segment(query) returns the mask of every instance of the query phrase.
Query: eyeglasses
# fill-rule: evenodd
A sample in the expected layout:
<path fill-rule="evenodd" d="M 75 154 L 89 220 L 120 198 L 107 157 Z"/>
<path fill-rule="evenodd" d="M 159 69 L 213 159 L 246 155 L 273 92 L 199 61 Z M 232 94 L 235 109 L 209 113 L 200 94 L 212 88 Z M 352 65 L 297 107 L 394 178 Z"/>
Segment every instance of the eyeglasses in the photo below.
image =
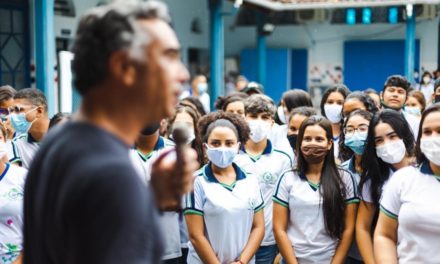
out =
<path fill-rule="evenodd" d="M 360 132 L 361 133 L 368 133 L 368 130 L 369 126 L 364 124 L 362 124 L 355 128 L 350 126 L 350 127 L 345 128 L 344 132 L 345 136 L 353 136 L 356 131 Z"/>
<path fill-rule="evenodd" d="M 9 113 L 20 113 L 26 111 L 27 108 L 30 108 L 26 106 L 13 106 L 15 107 L 11 107 L 8 109 Z"/>
<path fill-rule="evenodd" d="M 6 121 L 8 119 L 9 111 L 7 108 L 0 108 L 0 118 L 2 121 Z"/>

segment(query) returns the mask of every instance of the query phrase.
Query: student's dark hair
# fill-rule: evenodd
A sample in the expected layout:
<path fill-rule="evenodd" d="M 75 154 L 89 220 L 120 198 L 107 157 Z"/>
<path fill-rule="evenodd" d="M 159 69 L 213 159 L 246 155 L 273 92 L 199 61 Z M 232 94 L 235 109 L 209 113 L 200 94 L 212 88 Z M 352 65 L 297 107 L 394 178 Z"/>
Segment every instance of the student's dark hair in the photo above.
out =
<path fill-rule="evenodd" d="M 372 98 L 369 96 L 364 92 L 358 91 L 353 91 L 355 92 L 351 92 L 345 99 L 345 101 L 347 101 L 351 99 L 356 99 L 362 103 L 368 112 L 374 114 L 379 110 L 375 104 Z"/>
<path fill-rule="evenodd" d="M 379 94 L 375 89 L 371 88 L 368 88 L 364 90 L 364 93 L 368 95 L 373 94 L 379 95 Z"/>
<path fill-rule="evenodd" d="M 48 108 L 46 98 L 42 91 L 39 90 L 35 88 L 28 88 L 24 89 L 18 90 L 14 96 L 14 99 L 24 99 L 31 103 L 32 105 L 37 106 L 43 106 L 46 113 L 48 112 Z"/>
<path fill-rule="evenodd" d="M 434 94 L 436 91 L 438 87 L 439 89 L 440 85 L 440 78 L 438 78 L 434 83 Z"/>
<path fill-rule="evenodd" d="M 347 97 L 350 92 L 350 91 L 347 86 L 346 86 L 343 84 L 338 84 L 334 86 L 327 89 L 324 93 L 320 104 L 321 114 L 325 117 L 326 117 L 324 107 L 330 94 L 334 92 L 338 92 L 343 95 L 344 99 Z"/>
<path fill-rule="evenodd" d="M 180 103 L 182 105 L 186 105 L 190 104 L 191 105 L 196 109 L 200 116 L 202 116 L 206 115 L 206 112 L 203 106 L 203 105 L 199 99 L 195 97 L 191 96 L 190 96 L 181 100 Z"/>
<path fill-rule="evenodd" d="M 74 77 L 74 84 L 79 93 L 83 95 L 89 92 L 93 87 L 102 82 L 108 77 L 108 63 L 112 54 L 119 51 L 127 52 L 134 61 L 145 63 L 145 61 L 140 61 L 143 56 L 145 46 L 149 44 L 151 39 L 147 32 L 141 28 L 137 21 L 151 19 L 160 19 L 168 23 L 170 19 L 166 5 L 158 1 L 135 2 L 121 1 L 113 4 L 97 7 L 92 9 L 84 16 L 80 20 L 76 34 L 72 50 L 75 55 L 72 64 L 72 69 Z"/>
<path fill-rule="evenodd" d="M 229 104 L 236 102 L 243 102 L 244 105 L 245 100 L 249 97 L 247 94 L 238 92 L 235 92 L 223 97 L 218 97 L 215 103 L 215 106 L 217 110 L 221 110 L 226 111 L 227 108 Z"/>
<path fill-rule="evenodd" d="M 16 90 L 12 87 L 8 85 L 5 85 L 0 87 L 0 102 L 3 102 L 14 98 L 15 93 L 16 95 Z"/>
<path fill-rule="evenodd" d="M 344 129 L 345 129 L 348 122 L 352 117 L 356 116 L 360 116 L 370 122 L 372 120 L 373 116 L 371 112 L 363 110 L 356 110 L 352 112 L 345 118 L 341 131 L 341 134 L 339 142 L 339 158 L 343 161 L 345 161 L 353 157 L 354 153 L 350 148 L 345 145 L 345 134 Z"/>
<path fill-rule="evenodd" d="M 423 112 L 420 124 L 419 129 L 417 140 L 416 148 L 417 164 L 421 164 L 428 161 L 424 154 L 422 152 L 420 148 L 421 139 L 423 132 L 423 125 L 425 120 L 427 116 L 431 114 L 431 113 L 440 112 L 440 103 L 436 103 L 431 105 Z"/>
<path fill-rule="evenodd" d="M 313 104 L 310 96 L 306 91 L 299 89 L 293 89 L 283 93 L 282 99 L 289 113 L 294 109 L 298 107 L 304 106 L 313 107 Z"/>
<path fill-rule="evenodd" d="M 367 181 L 371 180 L 371 196 L 374 204 L 378 209 L 380 198 L 382 194 L 382 188 L 385 182 L 389 179 L 392 166 L 381 159 L 376 155 L 375 130 L 376 126 L 380 123 L 384 123 L 389 124 L 399 138 L 403 140 L 406 149 L 407 155 L 414 156 L 415 152 L 415 143 L 413 134 L 405 118 L 397 111 L 389 109 L 386 109 L 381 112 L 376 113 L 370 123 L 365 149 L 364 154 L 363 152 L 361 163 L 362 171 L 359 189 L 361 190 Z"/>
<path fill-rule="evenodd" d="M 301 115 L 307 117 L 311 117 L 309 116 L 315 115 L 317 114 L 316 110 L 312 107 L 302 106 L 303 107 L 298 107 L 294 109 L 291 111 L 288 119 L 288 123 L 290 123 L 290 121 L 294 115 Z"/>
<path fill-rule="evenodd" d="M 200 139 L 201 138 L 197 137 L 199 129 L 198 125 L 197 125 L 201 117 L 200 115 L 195 108 L 191 106 L 179 105 L 176 108 L 176 109 L 175 113 L 173 117 L 169 119 L 167 126 L 166 138 L 170 136 L 172 132 L 173 125 L 178 114 L 183 113 L 190 115 L 193 121 L 193 127 L 195 135 L 196 136 L 191 145 L 192 148 L 197 152 L 198 156 L 198 161 L 202 164 L 203 164 L 203 160 L 202 149 Z"/>
<path fill-rule="evenodd" d="M 231 129 L 236 134 L 238 142 L 242 145 L 245 145 L 249 138 L 250 131 L 247 123 L 241 116 L 223 111 L 218 112 L 210 113 L 205 116 L 201 118 L 198 124 L 199 130 L 199 138 L 201 138 L 203 143 L 206 143 L 212 131 L 217 127 L 227 127 Z M 222 119 L 224 121 L 218 121 Z"/>
<path fill-rule="evenodd" d="M 323 207 L 325 227 L 328 234 L 333 238 L 341 238 L 345 225 L 345 202 L 346 190 L 341 178 L 340 172 L 335 163 L 334 152 L 334 147 L 333 144 L 325 158 L 321 174 L 321 180 L 319 190 L 323 198 Z M 327 140 L 331 141 L 333 139 L 331 123 L 325 118 L 321 116 L 315 115 L 306 119 L 302 124 L 299 130 L 298 137 L 298 143 L 296 146 L 296 154 L 298 152 L 297 171 L 302 180 L 307 180 L 306 176 L 305 176 L 308 171 L 308 165 L 301 150 L 301 146 L 306 128 L 310 126 L 318 125 L 325 130 Z"/>
<path fill-rule="evenodd" d="M 389 76 L 385 82 L 383 89 L 383 91 L 385 91 L 387 87 L 398 87 L 403 88 L 407 93 L 411 86 L 410 82 L 404 77 L 400 75 L 391 75 L 393 76 Z"/>
<path fill-rule="evenodd" d="M 408 97 L 413 97 L 420 103 L 422 107 L 421 112 L 423 112 L 425 110 L 426 106 L 426 100 L 422 92 L 414 90 L 414 91 L 409 92 L 408 96 L 407 98 L 408 100 Z"/>
<path fill-rule="evenodd" d="M 70 113 L 66 113 L 60 112 L 56 114 L 50 119 L 49 125 L 49 129 L 50 129 L 59 123 L 63 120 L 68 119 L 66 120 L 70 120 L 71 119 L 71 115 Z"/>
<path fill-rule="evenodd" d="M 247 114 L 251 114 L 268 113 L 272 118 L 275 116 L 276 108 L 274 103 L 272 99 L 269 97 L 265 95 L 261 94 L 253 94 L 246 99 L 245 104 L 245 112 L 247 116 Z"/>

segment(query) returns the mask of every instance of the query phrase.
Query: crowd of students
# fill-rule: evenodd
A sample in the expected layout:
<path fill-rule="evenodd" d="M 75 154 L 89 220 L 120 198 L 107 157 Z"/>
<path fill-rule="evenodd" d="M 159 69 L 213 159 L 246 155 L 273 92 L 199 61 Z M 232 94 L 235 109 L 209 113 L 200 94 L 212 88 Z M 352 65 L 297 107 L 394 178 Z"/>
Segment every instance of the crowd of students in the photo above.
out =
<path fill-rule="evenodd" d="M 210 112 L 205 97 L 201 101 L 195 96 L 206 93 L 206 79 L 198 75 L 192 82 L 194 88 L 181 99 L 173 117 L 145 128 L 128 154 L 143 183 L 149 185 L 153 163 L 163 153 L 174 149 L 173 130 L 180 126 L 189 131 L 186 145 L 196 150 L 201 167 L 194 175 L 194 190 L 185 196 L 182 202 L 182 212 L 165 212 L 159 216 L 165 247 L 162 263 L 263 263 L 439 263 L 438 238 L 440 234 L 440 207 L 436 196 L 440 189 L 440 81 L 435 82 L 431 99 L 427 100 L 426 92 L 415 91 L 404 77 L 395 75 L 387 79 L 380 94 L 372 90 L 351 92 L 344 84 L 336 85 L 326 90 L 319 106 L 314 106 L 309 94 L 302 90 L 295 89 L 285 92 L 278 104 L 264 94 L 264 87 L 255 83 L 250 83 L 239 91 L 217 99 L 216 111 Z M 46 100 L 40 91 L 32 88 L 15 91 L 11 86 L 0 87 L 0 111 L 2 122 L 0 128 L 0 264 L 21 263 L 23 216 L 23 196 L 26 173 L 41 142 L 51 127 L 69 120 L 70 115 L 59 113 L 49 120 Z"/>

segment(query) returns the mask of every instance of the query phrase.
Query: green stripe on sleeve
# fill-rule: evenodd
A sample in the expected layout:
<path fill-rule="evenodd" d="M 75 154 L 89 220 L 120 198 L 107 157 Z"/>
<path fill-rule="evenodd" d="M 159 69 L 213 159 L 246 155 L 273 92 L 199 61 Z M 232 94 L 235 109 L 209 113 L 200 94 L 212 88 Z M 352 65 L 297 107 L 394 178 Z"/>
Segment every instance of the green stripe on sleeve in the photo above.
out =
<path fill-rule="evenodd" d="M 353 197 L 353 198 L 345 200 L 345 204 L 349 204 L 360 203 L 360 199 L 356 197 Z"/>
<path fill-rule="evenodd" d="M 184 210 L 183 214 L 186 215 L 197 215 L 204 216 L 203 212 L 191 209 L 188 209 Z"/>
<path fill-rule="evenodd" d="M 278 197 L 273 196 L 272 198 L 273 202 L 274 202 L 283 206 L 287 208 L 289 208 L 289 204 L 287 202 L 283 201 L 282 200 L 277 198 Z"/>
<path fill-rule="evenodd" d="M 395 214 L 391 212 L 385 208 L 381 205 L 380 207 L 380 211 L 389 217 L 396 220 L 398 219 L 398 215 Z"/>
<path fill-rule="evenodd" d="M 256 213 L 262 210 L 263 208 L 264 210 L 265 205 L 264 207 L 264 203 L 262 204 L 258 207 L 254 209 L 255 214 Z"/>

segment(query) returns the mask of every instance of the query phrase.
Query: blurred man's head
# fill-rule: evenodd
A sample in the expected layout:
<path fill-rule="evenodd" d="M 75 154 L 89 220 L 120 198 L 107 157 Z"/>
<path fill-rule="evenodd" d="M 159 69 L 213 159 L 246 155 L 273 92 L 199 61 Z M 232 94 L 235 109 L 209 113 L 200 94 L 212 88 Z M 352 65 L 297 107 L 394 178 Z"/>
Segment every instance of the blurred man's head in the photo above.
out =
<path fill-rule="evenodd" d="M 163 117 L 171 116 L 178 101 L 181 86 L 188 78 L 188 73 L 180 58 L 180 44 L 173 30 L 169 25 L 170 19 L 166 6 L 158 1 L 151 1 L 131 3 L 121 1 L 114 4 L 95 8 L 82 18 L 79 24 L 73 48 L 75 56 L 72 64 L 75 86 L 83 97 L 85 102 L 92 101 L 91 105 L 100 104 L 113 104 L 120 109 L 119 115 L 137 116 L 142 126 L 155 122 L 159 122 Z M 108 100 L 102 100 L 104 96 Z"/>

